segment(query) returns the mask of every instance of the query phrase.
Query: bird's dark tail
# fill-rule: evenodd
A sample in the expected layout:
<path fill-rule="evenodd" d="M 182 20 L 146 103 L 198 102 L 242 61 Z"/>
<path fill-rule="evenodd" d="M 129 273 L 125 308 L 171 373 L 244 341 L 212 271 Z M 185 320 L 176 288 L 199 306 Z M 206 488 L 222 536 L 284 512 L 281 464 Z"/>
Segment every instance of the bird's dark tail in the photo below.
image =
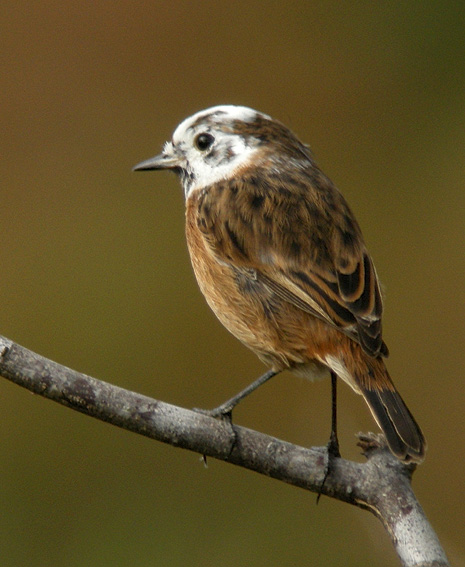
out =
<path fill-rule="evenodd" d="M 390 387 L 372 387 L 368 385 L 360 386 L 361 392 L 371 410 L 374 417 L 384 434 L 392 453 L 405 463 L 415 462 L 420 464 L 424 459 L 426 448 L 426 442 L 422 432 L 400 395 L 396 390 L 384 368 Z"/>

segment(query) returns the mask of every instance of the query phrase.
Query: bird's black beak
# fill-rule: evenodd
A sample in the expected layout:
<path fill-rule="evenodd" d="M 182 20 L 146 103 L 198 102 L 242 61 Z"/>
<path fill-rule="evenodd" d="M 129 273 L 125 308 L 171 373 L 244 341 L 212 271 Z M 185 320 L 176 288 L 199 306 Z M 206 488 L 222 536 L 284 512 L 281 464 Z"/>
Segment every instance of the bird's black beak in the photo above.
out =
<path fill-rule="evenodd" d="M 179 157 L 168 154 L 163 153 L 144 161 L 140 163 L 133 167 L 133 171 L 155 170 L 168 169 L 177 169 L 180 165 L 179 161 Z"/>

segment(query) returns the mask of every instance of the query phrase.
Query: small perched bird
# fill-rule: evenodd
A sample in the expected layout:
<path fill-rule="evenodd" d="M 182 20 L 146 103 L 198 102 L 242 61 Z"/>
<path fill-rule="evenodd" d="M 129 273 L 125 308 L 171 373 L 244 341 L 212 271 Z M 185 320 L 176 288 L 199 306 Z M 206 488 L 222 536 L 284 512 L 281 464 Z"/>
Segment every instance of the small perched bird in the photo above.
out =
<path fill-rule="evenodd" d="M 382 339 L 381 319 L 383 306 L 377 275 L 357 222 L 344 197 L 316 165 L 308 148 L 283 124 L 262 113 L 246 107 L 224 105 L 201 111 L 183 121 L 175 130 L 171 141 L 166 143 L 161 154 L 136 166 L 135 170 L 170 169 L 180 176 L 186 199 L 186 237 L 192 263 L 199 286 L 208 303 L 223 325 L 269 366 L 270 370 L 245 390 L 218 408 L 218 413 L 229 413 L 238 401 L 268 379 L 285 369 L 310 379 L 331 376 L 333 388 L 333 424 L 330 444 L 334 455 L 339 455 L 336 431 L 336 377 L 340 378 L 365 399 L 376 421 L 384 433 L 392 453 L 405 462 L 422 462 L 427 446 L 421 430 L 393 384 L 384 363 L 389 351 Z"/>

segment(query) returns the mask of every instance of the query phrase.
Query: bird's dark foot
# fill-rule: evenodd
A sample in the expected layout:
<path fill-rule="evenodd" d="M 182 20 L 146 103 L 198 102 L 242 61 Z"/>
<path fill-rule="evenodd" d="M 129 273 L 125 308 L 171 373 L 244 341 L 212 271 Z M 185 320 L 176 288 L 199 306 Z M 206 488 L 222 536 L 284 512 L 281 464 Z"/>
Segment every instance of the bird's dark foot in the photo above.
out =
<path fill-rule="evenodd" d="M 225 420 L 231 422 L 232 420 L 232 411 L 233 407 L 226 403 L 221 405 L 216 408 L 209 410 L 198 408 L 193 408 L 193 410 L 203 415 L 209 416 L 215 418 Z"/>
<path fill-rule="evenodd" d="M 193 408 L 193 412 L 194 411 L 202 415 L 205 415 L 220 420 L 229 432 L 230 437 L 231 441 L 229 450 L 227 455 L 225 455 L 225 460 L 228 460 L 235 447 L 237 443 L 237 434 L 236 430 L 232 421 L 232 407 L 226 403 L 221 405 L 216 408 L 209 410 L 202 409 L 198 408 Z M 206 463 L 206 458 L 204 455 L 204 463 Z"/>
<path fill-rule="evenodd" d="M 328 456 L 332 458 L 341 458 L 339 443 L 336 433 L 332 430 L 330 437 L 330 439 L 327 445 L 327 448 Z"/>
<path fill-rule="evenodd" d="M 326 447 L 327 451 L 327 460 L 324 477 L 321 485 L 319 490 L 316 502 L 318 505 L 324 487 L 327 479 L 331 474 L 335 459 L 341 458 L 338 439 L 336 434 L 333 430 L 331 433 L 330 439 Z"/>

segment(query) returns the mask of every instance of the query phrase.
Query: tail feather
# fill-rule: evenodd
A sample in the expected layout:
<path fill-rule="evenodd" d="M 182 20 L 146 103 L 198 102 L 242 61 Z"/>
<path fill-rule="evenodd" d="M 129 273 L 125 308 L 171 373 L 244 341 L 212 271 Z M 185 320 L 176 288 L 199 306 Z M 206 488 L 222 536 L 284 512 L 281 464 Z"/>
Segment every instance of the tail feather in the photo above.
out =
<path fill-rule="evenodd" d="M 398 392 L 394 389 L 389 389 L 385 388 L 381 389 L 361 388 L 364 397 L 371 410 L 374 417 L 384 434 L 391 450 L 400 460 L 407 463 L 412 462 L 419 463 L 423 461 L 426 450 L 426 442 L 421 430 L 417 423 Z"/>

